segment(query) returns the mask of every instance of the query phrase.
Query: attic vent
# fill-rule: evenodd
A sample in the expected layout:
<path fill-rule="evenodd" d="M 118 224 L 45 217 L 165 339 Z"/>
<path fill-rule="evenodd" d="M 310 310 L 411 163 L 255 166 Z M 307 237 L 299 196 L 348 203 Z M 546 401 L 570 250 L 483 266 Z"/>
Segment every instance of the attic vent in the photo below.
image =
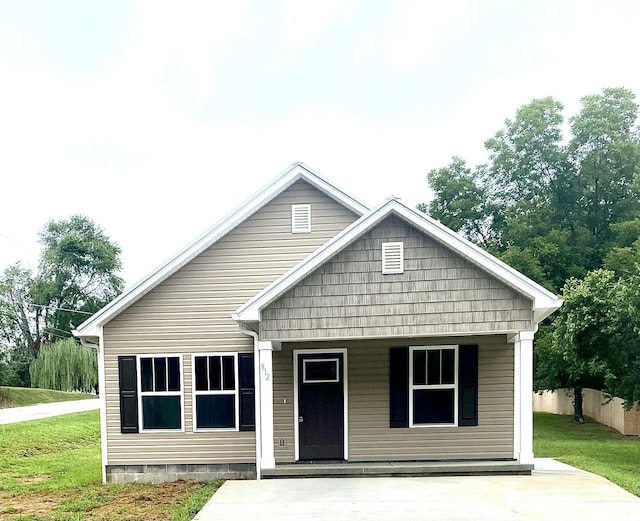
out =
<path fill-rule="evenodd" d="M 291 225 L 292 233 L 307 233 L 311 232 L 311 204 L 299 204 L 291 206 L 291 219 L 292 217 Z"/>
<path fill-rule="evenodd" d="M 382 274 L 399 274 L 404 272 L 403 246 L 403 242 L 395 242 L 391 243 L 382 243 Z"/>

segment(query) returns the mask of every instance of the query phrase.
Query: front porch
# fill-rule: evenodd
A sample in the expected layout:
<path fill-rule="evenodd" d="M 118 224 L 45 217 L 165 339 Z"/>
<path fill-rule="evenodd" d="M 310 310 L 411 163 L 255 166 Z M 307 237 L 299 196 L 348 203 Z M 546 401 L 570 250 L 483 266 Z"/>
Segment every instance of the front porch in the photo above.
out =
<path fill-rule="evenodd" d="M 523 464 L 513 460 L 477 460 L 465 461 L 392 461 L 370 462 L 322 462 L 312 463 L 308 462 L 288 464 L 277 464 L 274 469 L 262 469 L 262 478 L 268 479 L 279 478 L 344 477 L 394 477 L 409 476 L 414 477 L 456 475 L 530 475 L 534 468 L 534 464 Z"/>

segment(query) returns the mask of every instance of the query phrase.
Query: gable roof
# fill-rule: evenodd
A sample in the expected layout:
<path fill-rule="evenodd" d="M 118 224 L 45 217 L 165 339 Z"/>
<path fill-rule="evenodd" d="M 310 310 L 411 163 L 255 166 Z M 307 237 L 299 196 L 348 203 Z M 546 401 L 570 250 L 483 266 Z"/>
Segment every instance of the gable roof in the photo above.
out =
<path fill-rule="evenodd" d="M 233 317 L 238 322 L 259 322 L 262 309 L 281 296 L 314 270 L 387 217 L 393 214 L 398 216 L 438 242 L 446 246 L 484 271 L 498 279 L 519 293 L 533 300 L 534 321 L 539 322 L 559 308 L 563 302 L 558 297 L 535 282 L 429 216 L 406 206 L 395 198 L 391 198 L 363 216 L 263 290 L 237 309 Z"/>
<path fill-rule="evenodd" d="M 325 178 L 303 163 L 295 162 L 272 181 L 192 242 L 127 290 L 80 325 L 73 333 L 78 337 L 97 337 L 99 327 L 105 324 L 216 242 L 296 182 L 302 179 L 360 216 L 368 211 L 368 207 L 361 201 L 347 194 Z"/>

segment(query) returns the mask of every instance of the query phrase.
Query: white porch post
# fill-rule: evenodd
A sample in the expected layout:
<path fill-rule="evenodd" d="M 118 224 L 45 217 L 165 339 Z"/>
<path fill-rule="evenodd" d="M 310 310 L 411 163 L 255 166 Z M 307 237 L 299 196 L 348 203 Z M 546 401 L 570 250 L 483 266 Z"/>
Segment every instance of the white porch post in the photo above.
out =
<path fill-rule="evenodd" d="M 259 432 L 261 448 L 261 469 L 271 469 L 275 468 L 274 442 L 274 422 L 272 364 L 272 343 L 269 341 L 258 341 L 260 381 L 260 432 Z"/>
<path fill-rule="evenodd" d="M 521 331 L 515 336 L 514 343 L 514 458 L 521 463 L 532 464 L 534 460 L 533 449 L 533 408 L 532 404 L 533 382 L 533 347 L 534 331 Z"/>

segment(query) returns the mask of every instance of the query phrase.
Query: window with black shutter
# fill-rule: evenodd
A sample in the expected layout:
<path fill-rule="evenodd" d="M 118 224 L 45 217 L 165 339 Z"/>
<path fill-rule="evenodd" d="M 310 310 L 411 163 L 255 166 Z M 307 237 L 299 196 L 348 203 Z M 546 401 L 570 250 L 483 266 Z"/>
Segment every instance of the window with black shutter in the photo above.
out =
<path fill-rule="evenodd" d="M 390 427 L 395 428 L 441 425 L 474 426 L 478 425 L 478 345 L 447 345 L 445 346 L 428 346 L 394 347 L 390 349 L 389 371 L 390 399 Z"/>

